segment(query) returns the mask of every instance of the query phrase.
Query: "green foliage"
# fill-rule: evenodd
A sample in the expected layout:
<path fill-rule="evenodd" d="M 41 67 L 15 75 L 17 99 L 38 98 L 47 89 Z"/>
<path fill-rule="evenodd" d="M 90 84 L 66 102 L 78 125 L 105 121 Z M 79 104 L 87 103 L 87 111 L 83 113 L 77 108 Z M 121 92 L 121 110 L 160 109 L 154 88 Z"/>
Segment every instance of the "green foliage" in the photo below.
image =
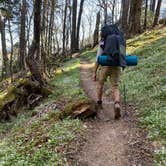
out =
<path fill-rule="evenodd" d="M 152 27 L 153 22 L 154 18 L 154 13 L 150 10 L 148 10 L 147 13 L 147 28 Z M 143 8 L 141 14 L 141 24 L 143 27 L 144 23 L 145 13 L 145 8 Z"/>
<path fill-rule="evenodd" d="M 66 153 L 66 148 L 69 142 L 73 141 L 75 138 L 75 133 L 79 131 L 80 131 L 80 121 L 76 120 L 73 120 L 67 119 L 60 122 L 56 122 L 52 123 L 48 121 L 47 122 L 43 121 L 37 121 L 32 123 L 29 127 L 19 128 L 18 132 L 15 132 L 10 139 L 6 140 L 3 140 L 0 145 L 0 156 L 1 160 L 0 161 L 0 165 L 35 165 L 33 166 L 40 165 L 65 165 L 66 161 L 65 155 Z"/>
<path fill-rule="evenodd" d="M 81 99 L 85 98 L 83 91 L 79 86 L 79 60 L 72 60 L 64 64 L 63 72 L 55 72 L 55 77 L 51 83 L 54 86 L 55 90 L 53 94 L 39 106 L 35 109 L 31 111 L 27 110 L 24 114 L 20 114 L 17 118 L 8 123 L 0 124 L 0 137 L 3 138 L 0 144 L 0 165 L 18 165 L 16 166 L 30 165 L 34 166 L 39 165 L 67 165 L 66 155 L 69 143 L 73 141 L 76 137 L 77 133 L 81 132 L 82 128 L 81 122 L 78 120 L 74 120 L 67 118 L 61 121 L 57 117 L 59 112 L 58 108 L 47 107 L 56 101 L 60 100 L 64 102 L 63 104 L 65 105 L 65 101 L 68 102 L 77 99 Z M 38 116 L 41 115 L 41 117 Z"/>
<path fill-rule="evenodd" d="M 73 100 L 75 98 L 79 99 L 80 98 L 84 97 L 84 93 L 82 89 L 80 87 L 79 78 L 80 74 L 79 73 L 79 69 L 80 65 L 79 60 L 75 59 L 76 60 L 72 60 L 66 63 L 64 67 L 60 70 L 64 70 L 63 71 L 59 71 L 55 72 L 55 77 L 52 81 L 52 84 L 55 88 L 56 89 L 54 94 L 49 97 L 56 99 L 61 98 L 67 98 L 69 100 Z"/>
<path fill-rule="evenodd" d="M 81 57 L 83 57 L 84 59 L 84 57 L 90 61 L 91 62 L 95 62 L 96 57 L 97 47 L 93 48 L 95 49 L 90 50 L 88 49 L 84 51 L 81 55 Z"/>
<path fill-rule="evenodd" d="M 166 141 L 165 143 L 166 135 L 166 85 L 165 87 L 166 77 L 165 73 L 166 69 L 166 59 L 165 55 L 166 49 L 166 30 L 164 27 L 163 29 L 159 29 L 147 32 L 128 41 L 128 50 L 131 54 L 135 54 L 139 56 L 139 63 L 137 67 L 132 68 L 128 68 L 123 75 L 122 79 L 125 83 L 127 87 L 127 92 L 128 102 L 132 102 L 136 103 L 140 117 L 141 123 L 149 129 L 149 138 L 155 141 L 159 141 L 161 145 L 159 147 L 155 147 L 156 149 L 155 154 L 156 158 L 156 165 L 166 165 L 166 151 L 164 147 L 166 146 Z"/>

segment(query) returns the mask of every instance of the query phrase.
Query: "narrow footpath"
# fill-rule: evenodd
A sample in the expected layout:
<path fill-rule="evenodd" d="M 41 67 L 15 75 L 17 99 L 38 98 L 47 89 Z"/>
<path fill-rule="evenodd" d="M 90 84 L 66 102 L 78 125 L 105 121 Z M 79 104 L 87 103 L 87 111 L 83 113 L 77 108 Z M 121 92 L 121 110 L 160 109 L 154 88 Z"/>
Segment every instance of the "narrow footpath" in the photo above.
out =
<path fill-rule="evenodd" d="M 136 126 L 135 121 L 132 115 L 130 117 L 130 111 L 133 110 L 128 110 L 129 117 L 124 117 L 124 111 L 122 111 L 122 118 L 119 120 L 114 120 L 113 102 L 111 98 L 104 96 L 103 101 L 103 108 L 104 109 L 100 110 L 99 117 L 100 119 L 84 121 L 84 125 L 87 132 L 85 132 L 85 141 L 81 147 L 78 151 L 75 157 L 75 161 L 77 161 L 76 165 L 83 166 L 152 166 L 153 160 L 152 152 L 153 148 L 147 138 L 147 132 L 143 130 L 138 129 Z M 92 79 L 91 64 L 86 60 L 81 60 L 81 66 L 80 73 L 81 85 L 87 95 L 96 101 L 96 83 Z"/>

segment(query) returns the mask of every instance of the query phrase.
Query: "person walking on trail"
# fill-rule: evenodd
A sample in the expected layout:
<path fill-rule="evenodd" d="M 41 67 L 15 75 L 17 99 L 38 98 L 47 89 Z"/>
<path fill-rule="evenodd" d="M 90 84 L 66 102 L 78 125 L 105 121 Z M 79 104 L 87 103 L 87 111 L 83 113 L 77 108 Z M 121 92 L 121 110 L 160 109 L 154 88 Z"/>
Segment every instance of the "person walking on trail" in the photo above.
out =
<path fill-rule="evenodd" d="M 96 62 L 95 62 L 93 79 L 94 81 L 98 81 L 97 84 L 97 103 L 100 109 L 101 107 L 102 109 L 102 100 L 103 88 L 104 84 L 107 79 L 107 77 L 110 77 L 110 81 L 114 98 L 114 105 L 115 119 L 119 119 L 121 116 L 120 96 L 119 85 L 120 81 L 121 69 L 125 68 L 126 64 L 124 55 L 126 55 L 125 49 L 126 45 L 125 40 L 121 31 L 114 25 L 109 25 L 111 26 L 105 25 L 101 30 L 101 39 L 99 43 L 97 54 Z M 114 63 L 112 66 L 100 66 L 98 63 L 98 56 L 103 55 L 108 55 L 108 59 Z"/>

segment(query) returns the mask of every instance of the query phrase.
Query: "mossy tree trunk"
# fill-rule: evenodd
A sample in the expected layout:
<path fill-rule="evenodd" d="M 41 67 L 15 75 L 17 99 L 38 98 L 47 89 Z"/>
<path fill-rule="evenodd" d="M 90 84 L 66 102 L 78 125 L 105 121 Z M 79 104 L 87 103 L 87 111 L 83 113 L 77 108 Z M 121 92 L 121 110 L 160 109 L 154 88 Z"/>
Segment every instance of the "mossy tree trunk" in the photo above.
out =
<path fill-rule="evenodd" d="M 41 8 L 42 0 L 35 0 L 34 3 L 34 34 L 32 43 L 29 50 L 28 57 L 26 59 L 27 64 L 33 77 L 33 79 L 39 82 L 41 86 L 45 85 L 45 82 L 42 76 L 42 74 L 40 70 L 39 71 L 39 67 L 37 62 L 38 56 L 39 58 L 40 46 L 40 40 L 41 24 L 40 26 L 41 20 Z M 36 56 L 37 58 L 35 58 L 35 54 Z"/>

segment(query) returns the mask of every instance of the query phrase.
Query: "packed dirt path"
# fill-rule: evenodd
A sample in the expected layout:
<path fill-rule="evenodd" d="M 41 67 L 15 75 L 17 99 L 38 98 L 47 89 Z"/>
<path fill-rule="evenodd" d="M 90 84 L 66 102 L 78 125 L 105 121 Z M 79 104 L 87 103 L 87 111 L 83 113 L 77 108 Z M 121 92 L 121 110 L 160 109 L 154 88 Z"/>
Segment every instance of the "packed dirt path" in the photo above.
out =
<path fill-rule="evenodd" d="M 152 148 L 149 144 L 149 142 L 146 137 L 146 134 L 138 134 L 138 129 L 135 128 L 133 123 L 130 117 L 123 117 L 119 120 L 114 120 L 113 101 L 111 98 L 104 96 L 103 101 L 103 107 L 102 112 L 100 109 L 99 118 L 101 119 L 89 120 L 84 122 L 84 126 L 87 132 L 86 131 L 85 137 L 86 141 L 81 146 L 78 151 L 76 155 L 76 165 L 83 166 L 142 166 L 146 165 L 152 166 L 152 156 L 151 154 Z M 96 83 L 92 79 L 92 72 L 90 72 L 92 65 L 86 60 L 82 60 L 81 65 L 80 73 L 81 81 L 81 85 L 87 95 L 96 101 Z M 122 116 L 124 113 L 122 110 Z"/>

